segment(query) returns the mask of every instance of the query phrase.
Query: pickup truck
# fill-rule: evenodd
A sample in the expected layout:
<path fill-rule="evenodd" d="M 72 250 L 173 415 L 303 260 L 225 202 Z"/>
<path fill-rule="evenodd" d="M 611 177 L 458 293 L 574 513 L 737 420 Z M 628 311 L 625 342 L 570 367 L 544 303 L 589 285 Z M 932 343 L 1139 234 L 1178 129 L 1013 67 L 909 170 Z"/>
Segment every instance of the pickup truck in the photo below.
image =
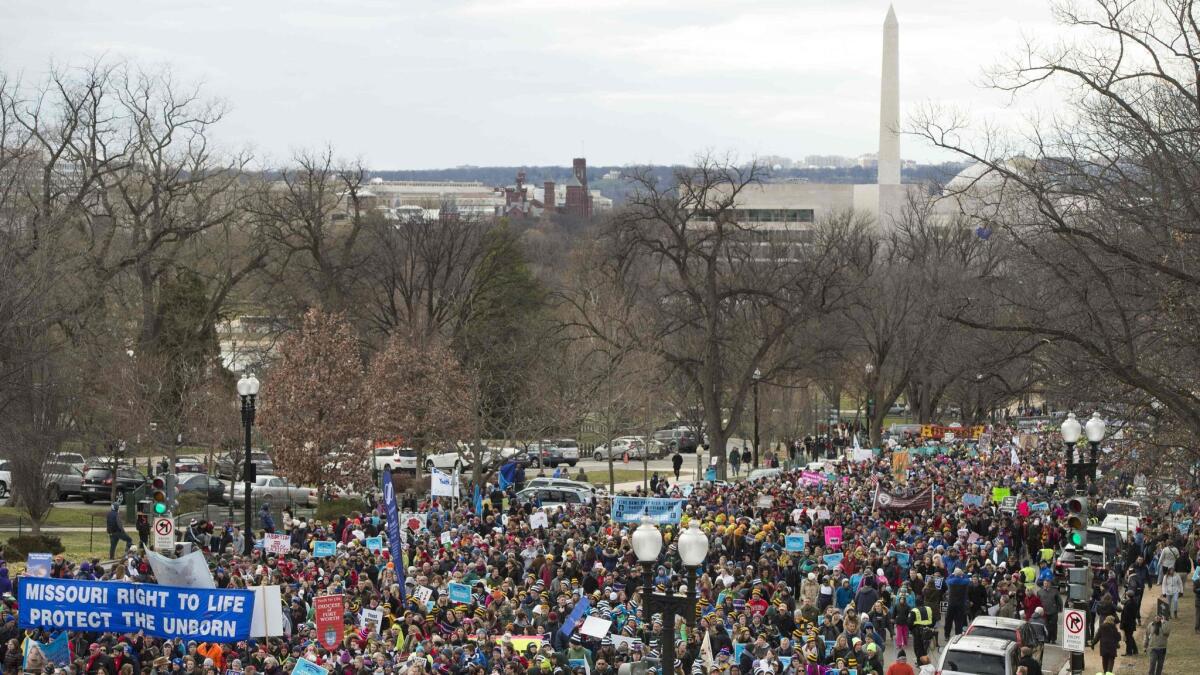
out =
<path fill-rule="evenodd" d="M 314 507 L 318 505 L 319 499 L 317 488 L 313 488 L 291 485 L 283 478 L 275 476 L 258 476 L 252 486 L 251 495 L 253 500 L 259 501 L 268 499 L 277 504 L 295 503 Z M 231 483 L 231 497 L 235 503 L 240 503 L 244 500 L 245 490 L 244 481 Z"/>

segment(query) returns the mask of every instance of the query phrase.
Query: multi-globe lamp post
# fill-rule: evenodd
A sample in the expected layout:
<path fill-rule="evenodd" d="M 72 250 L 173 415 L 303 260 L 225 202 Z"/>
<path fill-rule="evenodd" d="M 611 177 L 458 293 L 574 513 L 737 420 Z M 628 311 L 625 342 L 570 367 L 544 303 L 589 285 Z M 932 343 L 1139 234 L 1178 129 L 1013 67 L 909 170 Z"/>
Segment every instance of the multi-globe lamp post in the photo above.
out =
<path fill-rule="evenodd" d="M 237 390 L 241 400 L 241 413 L 244 430 L 244 446 L 242 466 L 245 491 L 244 498 L 244 553 L 249 556 L 253 550 L 252 493 L 252 485 L 255 480 L 255 473 L 254 466 L 251 460 L 252 430 L 255 418 L 256 406 L 256 399 L 260 386 L 260 382 L 251 372 L 241 378 L 237 384 Z"/>
<path fill-rule="evenodd" d="M 698 521 L 692 520 L 677 540 L 678 551 L 686 574 L 686 593 L 680 596 L 675 593 L 674 584 L 669 581 L 666 585 L 664 594 L 653 591 L 653 569 L 663 548 L 663 537 L 657 526 L 647 516 L 632 535 L 632 543 L 634 552 L 643 569 L 642 581 L 644 622 L 646 627 L 645 642 L 649 643 L 652 616 L 660 611 L 663 615 L 662 652 L 660 673 L 674 672 L 675 657 L 675 614 L 683 615 L 689 628 L 694 628 L 695 618 L 697 569 L 706 558 L 709 547 L 707 536 L 700 530 Z"/>

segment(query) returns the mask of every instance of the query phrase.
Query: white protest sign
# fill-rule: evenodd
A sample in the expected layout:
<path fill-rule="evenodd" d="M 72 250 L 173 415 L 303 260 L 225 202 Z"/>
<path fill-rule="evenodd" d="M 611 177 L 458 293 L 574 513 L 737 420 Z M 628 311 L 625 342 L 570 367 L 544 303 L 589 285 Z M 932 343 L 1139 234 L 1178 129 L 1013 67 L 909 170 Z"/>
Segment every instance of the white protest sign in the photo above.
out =
<path fill-rule="evenodd" d="M 581 630 L 583 634 L 598 638 L 602 638 L 607 635 L 612 625 L 612 621 L 593 616 L 588 616 L 583 624 Z"/>
<path fill-rule="evenodd" d="M 278 637 L 284 635 L 284 625 L 280 587 L 277 585 L 250 587 L 254 592 L 254 602 L 251 626 L 251 637 Z"/>
<path fill-rule="evenodd" d="M 419 586 L 413 591 L 413 595 L 420 603 L 425 604 L 431 600 L 433 591 L 431 588 L 423 586 Z"/>
<path fill-rule="evenodd" d="M 265 552 L 269 554 L 285 554 L 289 552 L 291 547 L 290 537 L 285 534 L 266 534 L 264 544 Z"/>
<path fill-rule="evenodd" d="M 548 528 L 548 515 L 543 511 L 538 511 L 531 514 L 529 522 L 531 528 L 537 529 L 542 528 Z"/>
<path fill-rule="evenodd" d="M 377 636 L 381 631 L 383 615 L 381 610 L 373 609 L 363 609 L 361 612 L 360 626 L 370 628 Z"/>

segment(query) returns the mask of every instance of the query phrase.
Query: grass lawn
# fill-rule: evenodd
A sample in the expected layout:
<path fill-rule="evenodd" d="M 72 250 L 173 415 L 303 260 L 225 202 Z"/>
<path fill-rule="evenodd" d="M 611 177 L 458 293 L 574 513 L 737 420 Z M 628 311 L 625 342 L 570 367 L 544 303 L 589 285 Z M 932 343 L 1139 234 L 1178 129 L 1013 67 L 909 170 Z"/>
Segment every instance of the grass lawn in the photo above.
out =
<path fill-rule="evenodd" d="M 615 483 L 619 483 L 635 481 L 640 481 L 644 478 L 642 469 L 614 468 Z M 609 473 L 606 467 L 587 471 L 587 477 L 589 482 L 595 485 L 606 486 L 609 484 Z M 653 470 L 647 476 L 653 475 Z"/>
<path fill-rule="evenodd" d="M 46 533 L 59 537 L 65 548 L 63 555 L 69 560 L 76 563 L 96 557 L 107 559 L 108 553 L 109 539 L 101 526 L 91 538 L 88 532 L 70 532 Z M 26 564 L 25 560 L 9 561 L 9 567 L 15 575 L 24 572 Z M 6 541 L 10 536 L 15 536 L 15 532 L 0 533 L 0 538 Z M 123 546 L 118 544 L 118 556 L 123 553 Z M 136 544 L 136 533 L 132 534 Z"/>
<path fill-rule="evenodd" d="M 103 503 L 85 508 L 56 508 L 52 509 L 43 525 L 61 527 L 89 527 L 92 523 L 92 517 L 95 516 L 97 526 L 103 528 L 106 515 L 109 507 L 107 503 Z M 0 527 L 16 527 L 20 522 L 25 528 L 29 528 L 30 520 L 22 511 L 12 506 L 0 506 Z"/>

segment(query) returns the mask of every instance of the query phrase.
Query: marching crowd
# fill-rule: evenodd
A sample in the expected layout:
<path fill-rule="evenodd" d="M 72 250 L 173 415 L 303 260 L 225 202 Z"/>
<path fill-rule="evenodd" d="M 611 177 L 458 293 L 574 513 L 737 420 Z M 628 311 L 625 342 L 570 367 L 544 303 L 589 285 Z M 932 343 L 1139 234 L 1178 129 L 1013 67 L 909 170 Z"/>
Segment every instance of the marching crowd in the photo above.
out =
<path fill-rule="evenodd" d="M 423 516 L 406 526 L 403 560 L 367 541 L 386 534 L 385 510 L 370 497 L 359 510 L 328 522 L 283 513 L 263 525 L 290 538 L 287 553 L 265 553 L 260 529 L 252 554 L 241 554 L 242 532 L 234 526 L 192 523 L 186 536 L 206 554 L 218 588 L 280 585 L 286 625 L 285 636 L 222 644 L 167 640 L 136 634 L 70 632 L 70 663 L 28 664 L 23 640 L 49 641 L 47 631 L 18 628 L 12 601 L 0 611 L 0 657 L 6 674 L 33 667 L 46 672 L 120 675 L 175 673 L 286 673 L 302 658 L 339 674 L 596 675 L 688 675 L 911 675 L 932 672 L 938 649 L 979 615 L 1025 619 L 1020 665 L 1028 675 L 1042 671 L 1030 644 L 1055 639 L 1063 600 L 1052 563 L 1064 540 L 1066 480 L 1061 451 L 1046 437 L 1017 453 L 1005 443 L 990 450 L 960 443 L 934 449 L 910 446 L 906 463 L 898 471 L 890 448 L 867 459 L 828 461 L 820 472 L 800 465 L 749 483 L 702 482 L 688 487 L 656 480 L 655 495 L 683 499 L 680 522 L 662 525 L 665 544 L 651 575 L 656 590 L 683 585 L 685 577 L 676 544 L 680 531 L 696 523 L 711 543 L 699 573 L 694 614 L 680 618 L 676 634 L 665 634 L 662 615 L 645 616 L 642 571 L 630 543 L 636 523 L 613 522 L 606 498 L 587 505 L 540 509 L 489 485 L 480 501 L 423 498 L 415 510 Z M 1109 667 L 1121 640 L 1135 653 L 1139 638 L 1161 670 L 1184 579 L 1195 579 L 1196 535 L 1177 526 L 1197 505 L 1188 502 L 1180 509 L 1156 508 L 1121 557 L 1096 576 L 1092 605 L 1098 626 L 1089 634 Z M 136 546 L 117 562 L 54 560 L 51 576 L 154 582 L 152 569 Z M 314 616 L 314 599 L 327 594 L 342 594 L 345 614 L 332 650 L 321 645 Z M 905 495 L 929 488 L 931 502 L 899 510 L 880 506 L 878 493 Z M 1101 496 L 1119 494 L 1132 477 L 1113 469 L 1099 487 Z M 1155 616 L 1141 616 L 1141 597 L 1157 584 L 1165 600 Z M 602 635 L 585 634 L 577 608 L 586 600 L 586 615 L 610 622 Z M 990 498 L 992 487 L 1007 489 L 1017 507 L 1004 509 Z M 470 587 L 470 601 L 450 599 L 450 583 Z M 336 542 L 336 554 L 316 558 L 315 543 Z M 662 663 L 665 640 L 674 640 L 675 663 Z M 13 591 L 6 569 L 0 569 L 0 593 Z M 810 444 L 796 447 L 823 460 L 824 449 Z M 825 526 L 841 526 L 838 541 L 827 540 Z"/>

